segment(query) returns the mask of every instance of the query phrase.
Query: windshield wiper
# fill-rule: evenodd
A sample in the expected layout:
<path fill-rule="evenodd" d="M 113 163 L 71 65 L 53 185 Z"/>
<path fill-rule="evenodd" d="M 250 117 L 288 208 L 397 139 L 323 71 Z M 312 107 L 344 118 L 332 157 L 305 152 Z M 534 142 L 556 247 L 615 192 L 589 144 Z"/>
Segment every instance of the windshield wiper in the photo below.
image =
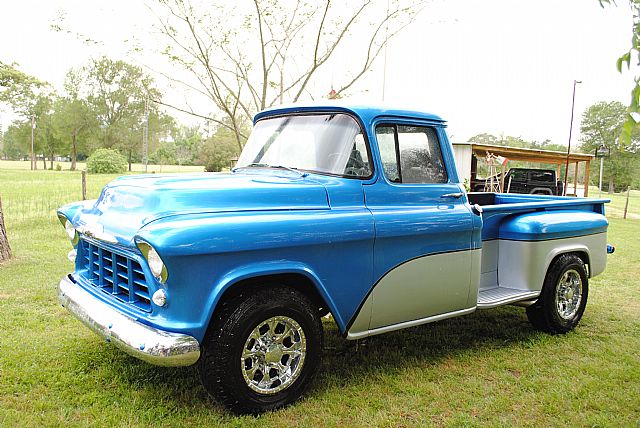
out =
<path fill-rule="evenodd" d="M 298 174 L 302 177 L 304 177 L 308 174 L 305 172 L 303 172 L 297 169 L 298 168 L 289 167 L 281 165 L 270 165 L 269 167 L 271 168 L 282 169 L 293 172 Z"/>
<path fill-rule="evenodd" d="M 295 168 L 285 166 L 281 165 L 271 165 L 263 163 L 253 163 L 238 167 L 232 168 L 232 172 L 235 172 L 240 169 L 245 168 L 262 168 L 279 169 L 283 169 L 288 171 L 293 172 L 303 177 L 307 176 L 307 173 L 302 172 Z"/>

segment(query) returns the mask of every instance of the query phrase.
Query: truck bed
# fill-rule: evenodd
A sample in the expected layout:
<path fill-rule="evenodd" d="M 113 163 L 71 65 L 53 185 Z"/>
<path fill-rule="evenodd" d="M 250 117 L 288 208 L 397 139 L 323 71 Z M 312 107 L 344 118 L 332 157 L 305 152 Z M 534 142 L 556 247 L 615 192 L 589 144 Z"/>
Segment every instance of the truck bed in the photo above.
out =
<path fill-rule="evenodd" d="M 480 192 L 468 193 L 469 204 L 481 206 L 483 211 L 483 220 L 482 241 L 501 238 L 500 227 L 504 220 L 517 214 L 564 211 L 562 228 L 568 232 L 581 230 L 580 234 L 590 234 L 594 232 L 588 227 L 586 231 L 578 226 L 588 226 L 591 219 L 599 224 L 605 212 L 604 205 L 610 201 L 606 199 L 582 198 L 540 195 L 509 194 Z M 515 236 L 512 230 L 509 239 L 521 239 L 533 240 L 533 236 L 522 231 L 522 236 Z M 582 223 L 576 223 L 576 211 L 582 219 Z M 502 237 L 506 238 L 507 230 L 502 230 Z M 540 239 L 548 239 L 548 236 L 539 236 Z M 547 228 L 544 233 L 550 233 Z M 556 230 L 556 235 L 561 231 Z"/>
<path fill-rule="evenodd" d="M 607 221 L 604 215 L 604 204 L 609 200 L 539 195 L 485 193 L 468 193 L 469 203 L 480 205 L 482 209 L 482 252 L 478 293 L 478 308 L 489 308 L 512 302 L 535 299 L 541 290 L 546 270 L 558 251 L 569 249 L 584 252 L 591 277 L 604 270 L 605 262 L 602 256 L 605 254 Z"/>

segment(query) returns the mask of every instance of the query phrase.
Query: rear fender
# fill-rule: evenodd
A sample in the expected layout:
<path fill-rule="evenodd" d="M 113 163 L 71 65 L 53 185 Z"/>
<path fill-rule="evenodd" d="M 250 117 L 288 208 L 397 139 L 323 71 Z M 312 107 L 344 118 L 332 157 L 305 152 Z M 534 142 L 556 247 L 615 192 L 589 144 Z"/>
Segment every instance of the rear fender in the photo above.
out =
<path fill-rule="evenodd" d="M 582 259 L 585 264 L 590 266 L 591 253 L 588 247 L 584 244 L 572 243 L 573 244 L 564 245 L 557 247 L 550 251 L 545 260 L 544 268 L 545 276 L 552 262 L 559 256 L 563 254 L 574 253 L 578 255 Z M 589 267 L 589 276 L 591 276 L 590 272 L 591 270 Z"/>

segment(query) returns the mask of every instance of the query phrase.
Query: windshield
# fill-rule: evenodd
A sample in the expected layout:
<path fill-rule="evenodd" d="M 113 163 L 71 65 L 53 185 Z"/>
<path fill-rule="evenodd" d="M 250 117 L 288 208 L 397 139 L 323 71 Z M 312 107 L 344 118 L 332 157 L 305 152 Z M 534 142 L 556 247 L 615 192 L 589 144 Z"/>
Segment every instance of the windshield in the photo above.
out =
<path fill-rule="evenodd" d="M 264 119 L 257 122 L 237 163 L 237 168 L 250 167 L 263 167 L 288 168 L 334 175 L 357 177 L 370 177 L 372 169 L 365 141 L 358 123 L 351 116 L 344 114 L 322 114 L 318 115 L 306 115 L 286 116 Z"/>

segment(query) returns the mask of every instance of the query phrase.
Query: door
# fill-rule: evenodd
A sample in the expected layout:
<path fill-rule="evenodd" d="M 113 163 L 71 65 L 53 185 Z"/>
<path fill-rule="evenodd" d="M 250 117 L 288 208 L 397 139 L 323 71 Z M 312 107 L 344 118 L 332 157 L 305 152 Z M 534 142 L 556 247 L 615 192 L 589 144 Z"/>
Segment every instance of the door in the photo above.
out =
<path fill-rule="evenodd" d="M 443 151 L 444 131 L 433 126 L 398 122 L 377 124 L 376 135 L 383 172 L 374 184 L 365 186 L 366 203 L 374 218 L 376 236 L 374 246 L 374 278 L 376 282 L 372 291 L 370 330 L 410 321 L 414 321 L 475 307 L 477 295 L 470 296 L 471 287 L 473 214 L 468 206 L 466 197 L 457 181 L 450 145 Z"/>

